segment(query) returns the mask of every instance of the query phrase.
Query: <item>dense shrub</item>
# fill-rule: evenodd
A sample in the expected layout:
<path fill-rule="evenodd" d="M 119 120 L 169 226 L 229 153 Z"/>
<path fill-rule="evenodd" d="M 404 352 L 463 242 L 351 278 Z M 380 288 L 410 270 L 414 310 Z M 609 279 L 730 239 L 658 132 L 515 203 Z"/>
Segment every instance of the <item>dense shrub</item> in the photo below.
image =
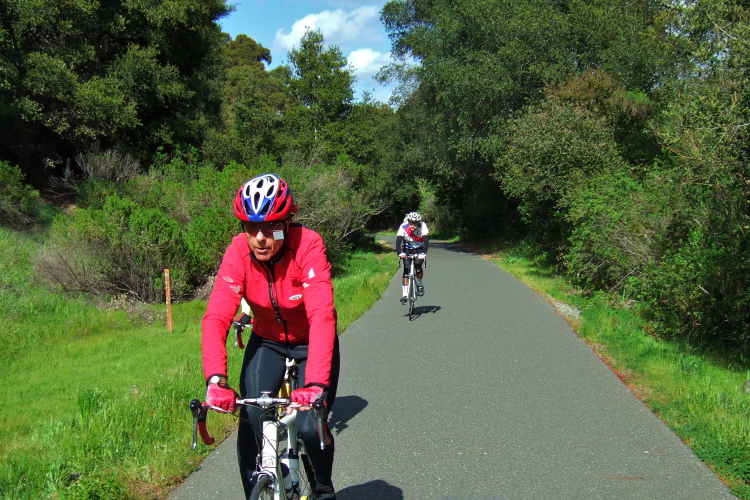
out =
<path fill-rule="evenodd" d="M 285 169 L 282 173 L 289 182 L 299 208 L 296 220 L 315 229 L 325 240 L 330 256 L 346 249 L 352 236 L 363 231 L 369 219 L 381 209 L 373 200 L 368 199 L 365 193 L 354 189 L 354 185 L 357 181 L 356 175 L 341 165 L 325 168 L 319 168 L 314 171 L 304 171 Z"/>
<path fill-rule="evenodd" d="M 624 171 L 594 177 L 590 184 L 573 191 L 568 219 L 573 228 L 569 241 L 570 245 L 565 258 L 565 266 L 578 283 L 587 288 L 614 291 L 623 291 L 629 281 L 641 275 L 646 268 L 659 262 L 663 244 L 674 221 L 681 218 L 679 205 L 675 205 L 670 189 L 671 179 L 654 173 L 643 183 Z"/>
<path fill-rule="evenodd" d="M 605 120 L 582 108 L 569 105 L 548 102 L 536 108 L 532 108 L 511 126 L 506 150 L 497 160 L 497 176 L 501 180 L 505 193 L 520 200 L 520 211 L 534 238 L 550 251 L 561 252 L 567 245 L 567 239 L 572 229 L 567 216 L 576 190 L 589 185 L 593 177 L 604 173 L 628 170 L 620 155 L 611 130 Z"/>
<path fill-rule="evenodd" d="M 279 168 L 271 157 L 260 157 L 252 167 L 232 163 L 219 171 L 201 164 L 194 153 L 189 151 L 153 167 L 150 172 L 115 182 L 90 178 L 81 187 L 81 203 L 71 216 L 60 216 L 54 222 L 49 243 L 36 262 L 40 274 L 65 291 L 91 293 L 101 295 L 125 295 L 147 302 L 161 301 L 164 297 L 164 269 L 170 269 L 172 297 L 176 299 L 190 296 L 213 276 L 233 235 L 241 230 L 232 210 L 232 202 L 239 187 L 250 178 L 265 172 L 277 172 L 288 181 L 299 206 L 298 221 L 317 229 L 325 239 L 332 260 L 362 232 L 369 218 L 379 210 L 379 204 L 355 187 L 366 177 L 359 165 L 345 159 L 331 167 L 321 166 L 313 169 Z"/>
<path fill-rule="evenodd" d="M 570 212 L 570 222 L 574 226 L 565 260 L 568 270 L 578 283 L 589 289 L 604 289 L 620 292 L 621 296 L 634 302 L 655 335 L 685 341 L 697 346 L 725 349 L 736 354 L 750 355 L 750 249 L 747 244 L 747 229 L 748 197 L 743 184 L 732 182 L 731 176 L 714 178 L 711 184 L 695 182 L 692 173 L 682 168 L 669 171 L 655 171 L 640 181 L 622 172 L 596 177 L 588 188 L 577 190 Z"/>
<path fill-rule="evenodd" d="M 110 295 L 126 294 L 142 301 L 161 301 L 164 297 L 164 269 L 170 269 L 172 296 L 177 299 L 188 296 L 215 272 L 224 250 L 238 227 L 231 213 L 231 200 L 240 184 L 258 172 L 240 165 L 232 164 L 220 172 L 186 163 L 182 157 L 155 168 L 148 174 L 133 177 L 117 185 L 100 181 L 89 181 L 84 190 L 83 207 L 76 210 L 71 217 L 58 217 L 52 227 L 50 242 L 45 251 L 37 260 L 37 267 L 43 276 L 66 291 Z"/>
<path fill-rule="evenodd" d="M 645 316 L 651 323 L 651 329 L 661 336 L 678 338 L 699 346 L 723 347 L 739 353 L 748 354 L 750 346 L 750 290 L 747 285 L 750 274 L 749 254 L 739 254 L 710 238 L 700 230 L 695 229 L 676 251 L 671 251 L 664 256 L 659 266 L 654 266 L 640 281 Z"/>
<path fill-rule="evenodd" d="M 141 207 L 129 199 L 110 195 L 102 209 L 77 209 L 72 217 L 58 217 L 53 224 L 51 241 L 47 249 L 38 259 L 37 266 L 41 273 L 64 290 L 70 292 L 85 292 L 99 294 L 128 294 L 145 301 L 155 301 L 165 297 L 159 279 L 166 268 L 175 267 L 172 273 L 173 286 L 176 296 L 180 296 L 189 290 L 186 273 L 179 264 L 185 252 L 180 226 L 160 210 Z"/>
<path fill-rule="evenodd" d="M 115 149 L 110 149 L 102 151 L 97 146 L 94 150 L 87 152 L 76 157 L 76 162 L 80 167 L 83 173 L 84 178 L 94 180 L 104 180 L 116 183 L 121 183 L 137 176 L 139 172 L 139 164 L 137 160 L 128 153 L 123 153 Z"/>
<path fill-rule="evenodd" d="M 88 212 L 79 210 L 74 214 L 75 220 L 66 215 L 58 215 L 53 222 L 48 243 L 44 250 L 37 257 L 35 263 L 37 274 L 66 292 L 87 292 L 97 294 L 107 293 L 110 289 L 103 269 L 101 242 L 104 236 L 98 224 L 87 223 L 90 217 Z M 87 225 L 90 231 L 86 230 Z"/>
<path fill-rule="evenodd" d="M 750 98 L 747 65 L 749 54 L 747 12 L 746 7 L 742 14 L 731 9 L 703 24 L 705 19 L 688 28 L 692 36 L 704 29 L 714 32 L 716 25 L 721 27 L 722 37 L 708 37 L 711 46 L 693 53 L 699 71 L 685 72 L 686 77 L 672 83 L 673 99 L 654 125 L 654 129 L 665 149 L 671 153 L 675 167 L 673 176 L 675 185 L 681 186 L 678 193 L 685 207 L 682 227 L 675 232 L 659 264 L 648 268 L 640 288 L 645 311 L 656 333 L 746 356 L 750 353 L 750 317 L 748 306 L 750 299 L 750 179 L 748 116 Z M 707 14 L 699 9 L 681 21 L 694 22 Z M 700 34 L 694 40 L 704 39 Z"/>
<path fill-rule="evenodd" d="M 24 184 L 24 176 L 20 169 L 4 161 L 0 161 L 0 224 L 11 227 L 20 227 L 31 223 L 38 215 L 39 192 Z"/>
<path fill-rule="evenodd" d="M 685 212 L 681 230 L 675 232 L 670 246 L 666 248 L 659 262 L 649 267 L 637 284 L 644 312 L 656 333 L 685 340 L 697 345 L 728 349 L 735 353 L 750 354 L 750 254 L 747 232 L 748 196 L 742 184 L 731 182 L 710 185 L 689 185 L 684 192 L 689 208 Z"/>

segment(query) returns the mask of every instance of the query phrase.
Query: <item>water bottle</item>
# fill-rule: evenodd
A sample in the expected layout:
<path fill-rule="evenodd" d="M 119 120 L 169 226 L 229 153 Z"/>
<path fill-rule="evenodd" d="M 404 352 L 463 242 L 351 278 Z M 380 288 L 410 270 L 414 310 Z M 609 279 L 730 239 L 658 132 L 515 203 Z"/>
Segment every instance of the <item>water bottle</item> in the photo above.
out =
<path fill-rule="evenodd" d="M 291 479 L 292 487 L 295 492 L 299 492 L 299 458 L 295 455 L 289 455 L 285 453 L 281 458 L 281 463 L 287 466 L 289 471 L 289 475 Z"/>
<path fill-rule="evenodd" d="M 286 498 L 290 498 L 292 493 L 293 487 L 289 468 L 286 464 L 282 463 L 281 466 L 283 487 L 284 487 L 286 493 L 285 496 Z"/>
<path fill-rule="evenodd" d="M 299 484 L 299 460 L 297 456 L 292 456 L 284 455 L 282 458 L 282 463 L 285 463 L 288 467 L 290 472 L 290 476 L 293 484 Z"/>

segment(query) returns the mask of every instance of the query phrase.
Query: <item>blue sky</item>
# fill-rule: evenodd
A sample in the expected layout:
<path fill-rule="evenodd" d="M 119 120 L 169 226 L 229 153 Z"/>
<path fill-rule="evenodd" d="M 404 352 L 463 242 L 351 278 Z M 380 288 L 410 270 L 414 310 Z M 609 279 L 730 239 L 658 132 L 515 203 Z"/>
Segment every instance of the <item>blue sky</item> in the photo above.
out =
<path fill-rule="evenodd" d="M 227 3 L 235 6 L 235 11 L 219 21 L 223 30 L 234 38 L 240 34 L 245 34 L 271 51 L 272 63 L 268 69 L 287 63 L 287 53 L 294 47 L 298 47 L 301 38 L 307 28 L 321 30 L 327 45 L 336 45 L 347 59 L 357 78 L 354 88 L 356 100 L 362 97 L 362 91 L 370 91 L 374 98 L 382 102 L 387 102 L 393 88 L 379 85 L 373 78 L 379 69 L 390 62 L 390 41 L 380 20 L 380 12 L 387 0 L 249 0 L 231 1 Z"/>

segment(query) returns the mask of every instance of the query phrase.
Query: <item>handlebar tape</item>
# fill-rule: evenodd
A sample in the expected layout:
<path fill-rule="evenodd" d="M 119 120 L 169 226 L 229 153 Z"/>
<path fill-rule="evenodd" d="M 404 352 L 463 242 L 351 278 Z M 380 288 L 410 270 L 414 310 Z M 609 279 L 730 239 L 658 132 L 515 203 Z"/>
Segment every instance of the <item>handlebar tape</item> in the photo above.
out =
<path fill-rule="evenodd" d="M 207 411 L 207 405 L 201 403 L 201 401 L 197 399 L 193 399 L 190 403 L 190 408 L 193 415 L 193 438 L 192 449 L 197 448 L 197 435 L 200 434 L 201 439 L 206 445 L 210 445 L 214 444 L 215 440 L 212 436 L 209 435 L 206 425 Z"/>

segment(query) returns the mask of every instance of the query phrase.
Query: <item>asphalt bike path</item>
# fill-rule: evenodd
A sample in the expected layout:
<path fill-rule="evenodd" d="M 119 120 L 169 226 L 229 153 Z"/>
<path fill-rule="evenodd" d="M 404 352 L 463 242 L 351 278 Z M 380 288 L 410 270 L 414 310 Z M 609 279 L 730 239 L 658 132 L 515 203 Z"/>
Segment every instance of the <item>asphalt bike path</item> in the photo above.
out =
<path fill-rule="evenodd" d="M 679 499 L 713 500 L 734 498 L 727 488 L 662 421 L 643 405 L 579 337 L 551 304 L 495 264 L 447 243 L 433 242 L 430 247 L 424 282 L 427 293 L 416 302 L 417 317 L 409 322 L 406 306 L 400 304 L 401 270 L 395 273 L 382 299 L 341 335 L 342 367 L 338 396 L 329 421 L 337 443 L 334 478 L 339 500 Z M 170 500 L 242 499 L 233 435 L 213 452 L 191 476 L 169 496 Z"/>

